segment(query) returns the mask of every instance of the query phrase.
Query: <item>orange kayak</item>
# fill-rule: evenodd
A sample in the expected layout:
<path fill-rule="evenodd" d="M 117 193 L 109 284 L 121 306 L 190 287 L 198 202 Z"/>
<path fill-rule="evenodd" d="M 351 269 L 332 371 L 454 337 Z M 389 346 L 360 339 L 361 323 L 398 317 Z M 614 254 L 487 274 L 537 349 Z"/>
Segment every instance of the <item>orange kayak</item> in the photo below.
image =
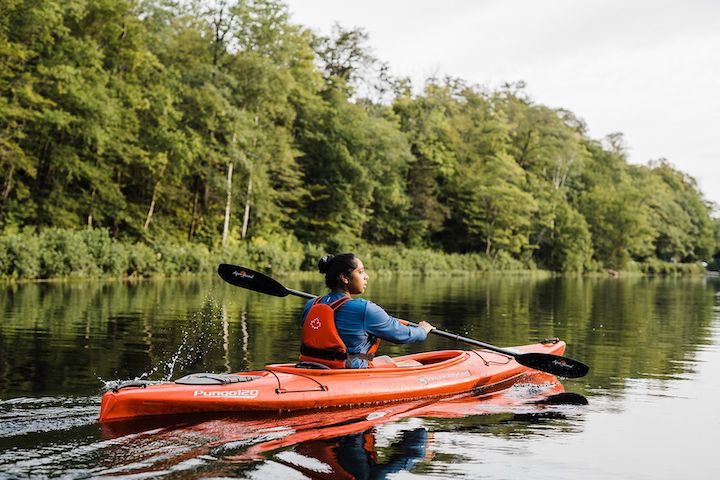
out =
<path fill-rule="evenodd" d="M 384 444 L 382 449 L 376 448 L 376 427 L 390 423 L 396 423 L 391 439 L 384 434 L 379 435 L 395 444 L 407 431 L 426 430 L 425 425 L 436 426 L 443 421 L 398 423 L 405 418 L 427 418 L 440 419 L 491 415 L 488 419 L 463 421 L 463 425 L 494 424 L 528 416 L 563 415 L 568 405 L 564 396 L 558 404 L 552 401 L 559 395 L 564 395 L 564 387 L 554 375 L 537 371 L 525 374 L 491 389 L 434 398 L 419 399 L 383 404 L 284 412 L 260 412 L 197 414 L 147 417 L 124 421 L 102 422 L 101 427 L 103 439 L 118 439 L 111 443 L 118 448 L 126 447 L 132 450 L 135 461 L 118 475 L 145 474 L 160 469 L 164 471 L 212 456 L 221 459 L 223 464 L 232 471 L 232 465 L 268 459 L 268 453 L 291 449 L 300 455 L 272 455 L 272 460 L 299 471 L 307 478 L 349 478 L 342 463 L 338 463 L 337 446 L 362 436 L 362 450 L 379 463 L 391 460 L 393 456 L 382 455 L 395 447 Z M 402 457 L 413 458 L 414 452 L 429 453 L 433 450 L 431 442 L 420 449 L 401 449 Z M 174 445 L 158 457 L 155 445 Z M 321 469 L 308 471 L 303 469 L 313 464 Z M 556 404 L 562 405 L 558 412 Z"/>
<path fill-rule="evenodd" d="M 527 373 L 535 371 L 517 363 L 513 357 L 488 350 L 447 350 L 420 353 L 394 358 L 396 363 L 415 361 L 418 366 L 406 367 L 389 366 L 366 369 L 315 369 L 299 368 L 292 364 L 270 364 L 263 370 L 221 375 L 215 374 L 193 374 L 168 383 L 132 382 L 117 387 L 103 395 L 100 416 L 102 422 L 148 416 L 216 412 L 282 411 L 401 401 L 420 398 L 452 395 L 469 391 L 491 389 Z M 566 343 L 559 341 L 555 343 L 526 345 L 511 348 L 520 353 L 538 353 L 563 355 Z"/>

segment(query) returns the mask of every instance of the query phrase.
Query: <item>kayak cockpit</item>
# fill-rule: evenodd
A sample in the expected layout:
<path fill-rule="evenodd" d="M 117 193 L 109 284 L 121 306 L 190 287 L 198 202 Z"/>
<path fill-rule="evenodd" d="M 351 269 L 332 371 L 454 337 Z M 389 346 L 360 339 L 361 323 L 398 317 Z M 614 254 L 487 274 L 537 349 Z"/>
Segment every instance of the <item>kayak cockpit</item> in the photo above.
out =
<path fill-rule="evenodd" d="M 336 375 L 361 374 L 370 372 L 385 373 L 397 372 L 405 374 L 411 372 L 448 368 L 467 359 L 469 352 L 464 350 L 445 350 L 441 351 L 432 351 L 392 358 L 393 362 L 366 369 L 329 369 L 319 365 L 317 369 L 313 368 L 305 362 L 300 364 L 271 364 L 264 367 L 269 371 L 307 375 L 311 371 L 312 375 Z"/>

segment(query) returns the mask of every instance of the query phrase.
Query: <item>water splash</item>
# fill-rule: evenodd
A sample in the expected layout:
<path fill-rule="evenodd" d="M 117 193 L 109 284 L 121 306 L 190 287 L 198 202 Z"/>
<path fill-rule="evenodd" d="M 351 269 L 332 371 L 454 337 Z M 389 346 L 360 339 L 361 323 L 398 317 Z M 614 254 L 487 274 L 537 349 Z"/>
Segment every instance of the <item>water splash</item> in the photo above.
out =
<path fill-rule="evenodd" d="M 160 359 L 147 371 L 136 376 L 132 381 L 147 381 L 151 383 L 159 383 L 169 381 L 180 371 L 205 364 L 226 346 L 223 341 L 226 335 L 223 323 L 226 314 L 222 304 L 215 297 L 212 292 L 205 297 L 201 309 L 192 314 L 187 325 L 181 330 L 181 339 L 174 351 L 162 355 Z M 101 390 L 106 391 L 112 389 L 130 379 L 118 379 L 108 380 L 98 377 L 102 385 Z M 160 374 L 159 380 L 152 378 Z"/>
<path fill-rule="evenodd" d="M 163 380 L 170 380 L 177 369 L 183 369 L 201 363 L 214 352 L 222 348 L 223 328 L 223 307 L 211 294 L 206 296 L 201 310 L 192 314 L 190 325 L 182 331 L 182 340 L 176 351 L 171 354 L 169 359 L 161 364 L 163 368 Z M 160 369 L 156 367 L 154 371 Z"/>

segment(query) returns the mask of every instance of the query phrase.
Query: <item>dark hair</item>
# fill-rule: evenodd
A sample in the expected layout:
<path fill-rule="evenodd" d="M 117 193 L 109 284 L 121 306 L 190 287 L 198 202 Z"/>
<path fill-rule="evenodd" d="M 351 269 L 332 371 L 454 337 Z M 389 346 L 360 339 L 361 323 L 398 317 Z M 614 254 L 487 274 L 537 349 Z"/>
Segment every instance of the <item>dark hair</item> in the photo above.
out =
<path fill-rule="evenodd" d="M 334 289 L 341 284 L 340 275 L 350 276 L 357 266 L 356 261 L 358 257 L 353 253 L 343 253 L 339 254 L 329 254 L 322 257 L 318 262 L 318 271 L 325 274 L 325 283 L 328 288 Z"/>

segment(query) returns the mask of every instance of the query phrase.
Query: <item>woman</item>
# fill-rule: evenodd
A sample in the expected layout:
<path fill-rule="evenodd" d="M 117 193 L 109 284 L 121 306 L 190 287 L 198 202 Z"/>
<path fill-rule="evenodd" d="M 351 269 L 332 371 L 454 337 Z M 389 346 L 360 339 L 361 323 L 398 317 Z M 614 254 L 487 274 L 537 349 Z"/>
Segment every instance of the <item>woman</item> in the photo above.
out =
<path fill-rule="evenodd" d="M 423 341 L 434 327 L 425 321 L 420 322 L 417 327 L 406 325 L 397 319 L 389 315 L 377 305 L 364 299 L 353 299 L 352 295 L 362 294 L 367 286 L 368 276 L 360 259 L 351 252 L 335 255 L 325 255 L 318 263 L 319 272 L 325 274 L 325 282 L 331 292 L 308 302 L 303 313 L 302 343 L 300 361 L 305 362 L 321 363 L 332 368 L 366 368 L 370 366 L 406 366 L 396 364 L 388 357 L 375 358 L 374 354 L 378 347 L 381 338 L 395 343 L 411 343 Z"/>

